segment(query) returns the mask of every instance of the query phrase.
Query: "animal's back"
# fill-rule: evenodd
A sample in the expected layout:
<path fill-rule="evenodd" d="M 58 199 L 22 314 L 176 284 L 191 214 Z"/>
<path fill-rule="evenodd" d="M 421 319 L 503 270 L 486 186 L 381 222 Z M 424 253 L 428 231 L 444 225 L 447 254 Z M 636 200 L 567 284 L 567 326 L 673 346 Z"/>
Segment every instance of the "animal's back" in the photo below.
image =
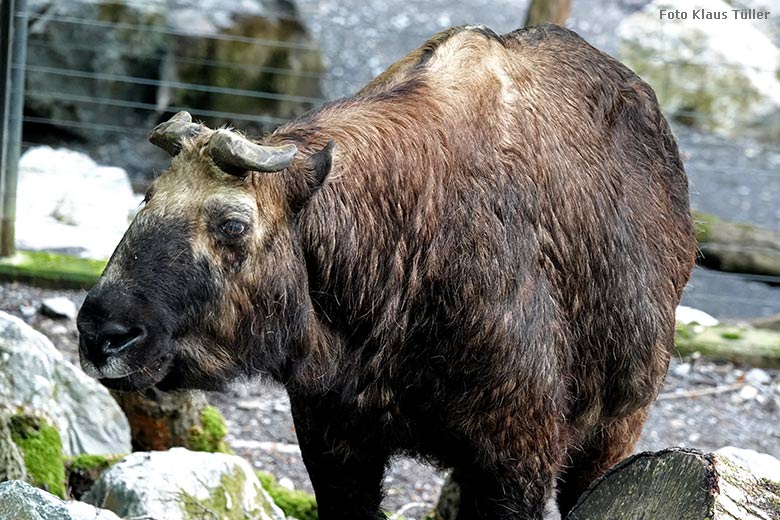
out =
<path fill-rule="evenodd" d="M 603 418 L 624 416 L 650 403 L 665 373 L 673 335 L 674 310 L 693 263 L 694 243 L 688 204 L 687 183 L 675 142 L 649 87 L 623 65 L 591 47 L 574 33 L 555 26 L 543 26 L 499 36 L 482 27 L 458 27 L 435 37 L 364 88 L 349 105 L 322 114 L 320 123 L 326 128 L 330 119 L 346 165 L 331 192 L 324 191 L 319 210 L 328 215 L 351 210 L 356 226 L 342 242 L 338 230 L 331 244 L 345 261 L 342 268 L 330 261 L 329 275 L 343 275 L 328 290 L 350 287 L 340 300 L 356 303 L 350 324 L 368 320 L 367 331 L 392 342 L 449 344 L 453 355 L 479 347 L 483 362 L 492 367 L 502 358 L 503 379 L 531 371 L 557 378 L 562 371 L 569 386 L 558 391 L 570 421 L 586 429 Z M 356 110 L 355 122 L 343 132 L 344 111 Z M 387 297 L 361 302 L 360 297 L 375 290 Z"/>

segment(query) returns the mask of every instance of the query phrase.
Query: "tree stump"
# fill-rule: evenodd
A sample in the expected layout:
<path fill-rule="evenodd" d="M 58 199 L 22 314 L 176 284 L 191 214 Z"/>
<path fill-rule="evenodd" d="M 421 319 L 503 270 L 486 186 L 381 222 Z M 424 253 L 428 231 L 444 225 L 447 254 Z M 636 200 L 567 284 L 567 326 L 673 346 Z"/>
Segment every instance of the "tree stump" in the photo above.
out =
<path fill-rule="evenodd" d="M 131 429 L 133 451 L 160 451 L 175 447 L 184 447 L 195 451 L 230 452 L 224 441 L 227 430 L 221 415 L 215 408 L 211 407 L 203 394 L 199 392 L 183 392 L 165 393 L 153 389 L 143 392 L 111 392 L 126 415 Z"/>
<path fill-rule="evenodd" d="M 657 519 L 769 520 L 780 518 L 780 482 L 753 473 L 741 465 L 740 460 L 726 453 L 717 452 L 707 454 L 691 449 L 672 448 L 658 452 L 646 452 L 635 455 L 618 464 L 590 486 L 565 520 L 614 520 Z"/>

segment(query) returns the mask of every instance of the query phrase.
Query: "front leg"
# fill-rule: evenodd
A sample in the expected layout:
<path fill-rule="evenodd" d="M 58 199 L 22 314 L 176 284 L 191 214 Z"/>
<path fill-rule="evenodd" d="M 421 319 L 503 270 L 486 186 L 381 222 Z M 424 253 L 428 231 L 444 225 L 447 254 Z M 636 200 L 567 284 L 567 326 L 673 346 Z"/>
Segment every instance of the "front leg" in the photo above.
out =
<path fill-rule="evenodd" d="M 344 420 L 352 417 L 341 415 L 322 401 L 312 402 L 291 395 L 292 414 L 303 458 L 315 492 L 320 520 L 382 520 L 386 518 L 380 507 L 383 496 L 382 487 L 385 470 L 390 454 L 386 447 L 374 440 L 376 436 L 372 435 L 372 428 L 364 423 L 347 425 Z"/>

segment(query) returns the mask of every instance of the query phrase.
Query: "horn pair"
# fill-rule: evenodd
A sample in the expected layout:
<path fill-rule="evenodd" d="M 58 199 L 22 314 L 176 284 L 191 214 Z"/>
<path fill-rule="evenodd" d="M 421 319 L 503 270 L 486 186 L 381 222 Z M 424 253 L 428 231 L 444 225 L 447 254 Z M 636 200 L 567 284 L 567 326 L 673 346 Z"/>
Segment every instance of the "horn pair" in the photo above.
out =
<path fill-rule="evenodd" d="M 174 156 L 181 152 L 183 139 L 194 137 L 205 131 L 210 134 L 207 150 L 210 156 L 217 166 L 227 173 L 241 176 L 250 171 L 273 172 L 282 170 L 290 166 L 297 152 L 295 145 L 275 146 L 265 146 L 254 143 L 236 133 L 223 129 L 212 131 L 203 125 L 192 122 L 192 116 L 186 111 L 176 113 L 170 120 L 160 124 L 154 128 L 149 138 L 152 143 Z"/>

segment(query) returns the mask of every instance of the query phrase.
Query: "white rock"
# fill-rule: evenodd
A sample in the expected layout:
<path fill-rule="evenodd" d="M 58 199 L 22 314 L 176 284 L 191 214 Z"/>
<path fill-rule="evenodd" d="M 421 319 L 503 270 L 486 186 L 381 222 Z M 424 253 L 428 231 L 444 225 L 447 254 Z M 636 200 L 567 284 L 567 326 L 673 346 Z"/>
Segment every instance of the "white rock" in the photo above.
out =
<path fill-rule="evenodd" d="M 745 380 L 749 383 L 753 385 L 763 385 L 767 384 L 771 382 L 771 378 L 770 374 L 766 371 L 762 369 L 758 368 L 753 368 L 747 371 L 745 376 Z"/>
<path fill-rule="evenodd" d="M 280 486 L 289 490 L 294 490 L 295 486 L 292 480 L 286 477 L 283 477 L 278 480 L 279 487 Z"/>
<path fill-rule="evenodd" d="M 47 338 L 27 325 L 20 319 L 0 311 L 0 401 L 11 406 L 20 406 L 45 412 L 58 428 L 62 440 L 64 454 L 71 456 L 85 453 L 96 454 L 123 454 L 131 451 L 130 430 L 125 415 L 105 388 L 66 360 Z"/>
<path fill-rule="evenodd" d="M 676 316 L 675 314 L 676 321 L 687 325 L 693 323 L 697 323 L 704 326 L 713 326 L 719 324 L 718 320 L 707 313 L 703 311 L 689 307 L 680 305 L 676 309 Z"/>
<path fill-rule="evenodd" d="M 732 6 L 722 0 L 654 0 L 622 22 L 618 30 L 620 40 L 618 57 L 636 72 L 654 88 L 661 104 L 667 112 L 680 117 L 691 117 L 684 112 L 697 112 L 704 116 L 694 121 L 703 128 L 731 136 L 753 132 L 766 138 L 780 134 L 780 80 L 778 76 L 780 65 L 780 50 L 752 22 L 733 19 Z M 693 10 L 702 8 L 712 12 L 726 11 L 730 19 L 724 20 L 693 19 Z M 661 19 L 661 10 L 671 11 L 678 10 L 688 13 L 687 19 L 675 20 Z"/>
<path fill-rule="evenodd" d="M 738 395 L 739 399 L 743 401 L 749 401 L 755 399 L 759 392 L 758 389 L 751 385 L 745 385 L 740 391 Z"/>
<path fill-rule="evenodd" d="M 60 296 L 61 297 L 52 297 L 44 299 L 41 303 L 41 312 L 46 315 L 53 318 L 65 318 L 71 320 L 75 320 L 78 311 L 74 302 L 68 298 Z"/>
<path fill-rule="evenodd" d="M 758 452 L 754 450 L 737 448 L 732 446 L 726 446 L 716 451 L 715 453 L 722 455 L 737 463 L 747 469 L 757 477 L 766 479 L 772 482 L 780 484 L 780 460 L 768 454 Z"/>
<path fill-rule="evenodd" d="M 121 520 L 116 514 L 111 511 L 105 509 L 101 509 L 89 504 L 78 501 L 69 501 L 65 504 L 69 513 L 70 513 L 74 520 Z"/>
<path fill-rule="evenodd" d="M 137 452 L 128 456 L 104 472 L 94 485 L 81 499 L 86 502 L 100 505 L 123 517 L 138 517 L 171 520 L 184 520 L 191 517 L 187 514 L 186 507 L 208 506 L 216 493 L 233 508 L 240 508 L 246 520 L 285 520 L 284 514 L 273 502 L 258 480 L 250 464 L 242 458 L 231 455 L 190 451 L 183 448 L 174 448 L 168 451 L 154 452 Z M 226 478 L 237 487 L 226 490 L 223 484 Z"/>
<path fill-rule="evenodd" d="M 51 494 L 28 484 L 17 480 L 0 483 L 0 519 L 5 520 L 121 520 L 114 513 L 77 501 L 65 502 Z"/>
<path fill-rule="evenodd" d="M 138 206 L 141 198 L 133 193 L 127 174 L 121 168 L 100 166 L 85 154 L 65 149 L 56 149 L 46 146 L 30 148 L 20 159 L 17 198 L 16 234 L 18 247 L 22 249 L 79 251 L 84 256 L 95 258 L 109 258 L 128 226 L 130 218 Z"/>
<path fill-rule="evenodd" d="M 674 367 L 672 371 L 674 375 L 681 377 L 688 375 L 691 371 L 691 367 L 690 363 L 680 363 Z"/>

